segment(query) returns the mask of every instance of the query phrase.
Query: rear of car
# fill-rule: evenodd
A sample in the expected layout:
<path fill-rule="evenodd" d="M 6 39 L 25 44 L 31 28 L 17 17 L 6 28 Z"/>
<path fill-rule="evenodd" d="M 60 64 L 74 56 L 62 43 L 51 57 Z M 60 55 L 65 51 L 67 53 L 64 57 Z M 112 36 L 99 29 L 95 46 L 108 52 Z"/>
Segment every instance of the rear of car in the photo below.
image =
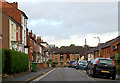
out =
<path fill-rule="evenodd" d="M 91 75 L 94 76 L 98 74 L 101 75 L 107 76 L 108 78 L 112 77 L 112 79 L 115 79 L 116 75 L 116 68 L 113 60 L 112 59 L 104 58 L 97 58 L 94 62 L 92 66 L 90 67 L 92 67 L 91 71 Z"/>
<path fill-rule="evenodd" d="M 73 62 L 72 65 L 73 69 L 74 67 L 75 69 L 77 62 Z"/>
<path fill-rule="evenodd" d="M 86 60 L 80 60 L 77 62 L 76 69 L 80 69 L 78 68 L 82 69 L 85 69 L 86 71 L 87 67 L 87 63 L 88 64 Z"/>
<path fill-rule="evenodd" d="M 76 61 L 70 61 L 69 66 L 70 67 L 72 67 L 72 63 Z"/>

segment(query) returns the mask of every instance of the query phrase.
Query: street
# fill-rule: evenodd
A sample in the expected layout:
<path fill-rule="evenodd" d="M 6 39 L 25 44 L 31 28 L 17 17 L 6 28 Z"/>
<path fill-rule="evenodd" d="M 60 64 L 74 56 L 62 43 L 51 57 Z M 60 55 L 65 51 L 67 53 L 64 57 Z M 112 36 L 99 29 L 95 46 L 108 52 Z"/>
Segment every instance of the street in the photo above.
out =
<path fill-rule="evenodd" d="M 95 82 L 102 81 L 106 83 L 107 82 L 112 83 L 110 82 L 114 83 L 116 83 L 114 82 L 118 83 L 118 81 L 114 81 L 114 80 L 101 77 L 97 77 L 95 78 L 91 77 L 86 74 L 85 70 L 79 70 L 81 69 L 77 70 L 73 68 L 56 68 L 52 70 L 44 75 L 33 80 L 34 82 L 38 81 L 36 82 L 47 81 L 75 81 L 90 82 Z"/>

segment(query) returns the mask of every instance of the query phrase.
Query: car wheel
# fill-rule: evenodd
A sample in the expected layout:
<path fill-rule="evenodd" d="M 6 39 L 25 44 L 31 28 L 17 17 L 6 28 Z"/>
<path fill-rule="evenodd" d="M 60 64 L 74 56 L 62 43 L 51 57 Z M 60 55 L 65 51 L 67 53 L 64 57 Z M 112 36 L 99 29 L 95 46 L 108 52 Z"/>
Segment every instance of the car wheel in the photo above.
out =
<path fill-rule="evenodd" d="M 95 75 L 95 73 L 93 69 L 91 75 L 93 78 Z"/>
<path fill-rule="evenodd" d="M 90 77 L 91 74 L 90 69 L 88 69 L 88 74 Z"/>
<path fill-rule="evenodd" d="M 112 80 L 115 80 L 116 76 L 115 74 L 113 77 L 112 75 Z"/>

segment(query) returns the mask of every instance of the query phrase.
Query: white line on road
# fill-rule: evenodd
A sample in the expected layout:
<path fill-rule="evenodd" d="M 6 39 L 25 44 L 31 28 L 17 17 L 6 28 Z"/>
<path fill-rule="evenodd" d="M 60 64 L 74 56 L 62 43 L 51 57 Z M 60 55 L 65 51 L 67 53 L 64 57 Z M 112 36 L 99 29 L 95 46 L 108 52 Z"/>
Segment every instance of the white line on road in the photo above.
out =
<path fill-rule="evenodd" d="M 43 75 L 33 80 L 33 82 L 36 81 L 38 81 L 42 79 L 43 78 L 56 69 L 55 67 L 53 70 L 51 70 Z"/>

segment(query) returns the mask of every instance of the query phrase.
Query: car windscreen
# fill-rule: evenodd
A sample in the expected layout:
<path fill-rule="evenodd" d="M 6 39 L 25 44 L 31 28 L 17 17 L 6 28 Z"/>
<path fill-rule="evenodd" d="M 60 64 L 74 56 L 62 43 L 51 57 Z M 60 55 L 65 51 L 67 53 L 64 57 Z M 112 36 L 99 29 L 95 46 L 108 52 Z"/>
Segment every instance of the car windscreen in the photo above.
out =
<path fill-rule="evenodd" d="M 100 64 L 108 64 L 112 65 L 113 64 L 112 61 L 113 60 L 101 59 L 99 61 Z"/>
<path fill-rule="evenodd" d="M 80 63 L 87 64 L 87 61 L 82 60 L 80 61 L 78 62 Z"/>

